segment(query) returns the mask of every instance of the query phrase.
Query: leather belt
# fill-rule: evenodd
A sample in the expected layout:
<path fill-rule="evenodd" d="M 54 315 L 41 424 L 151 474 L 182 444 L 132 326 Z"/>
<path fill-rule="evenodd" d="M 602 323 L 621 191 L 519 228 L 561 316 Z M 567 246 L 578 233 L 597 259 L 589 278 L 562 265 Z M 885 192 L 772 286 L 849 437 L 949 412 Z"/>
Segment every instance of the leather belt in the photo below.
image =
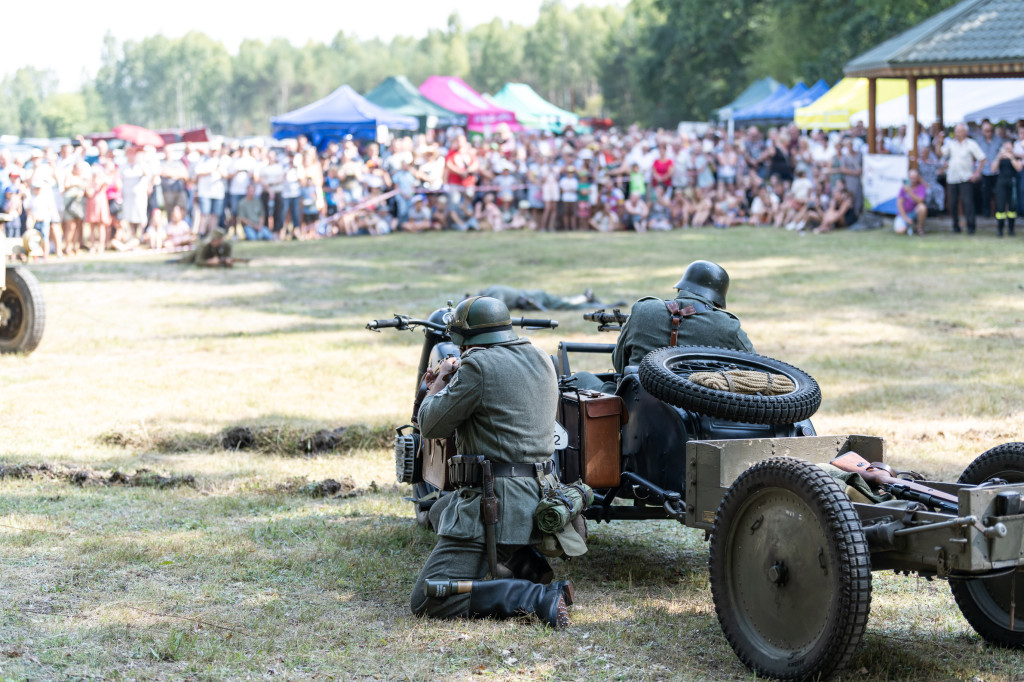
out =
<path fill-rule="evenodd" d="M 448 462 L 449 482 L 458 487 L 471 487 L 480 486 L 482 479 L 482 472 L 480 464 L 485 458 L 481 456 L 465 455 L 457 455 L 450 458 Z M 492 473 L 493 477 L 515 477 L 532 478 L 536 476 L 538 471 L 543 475 L 548 475 L 553 473 L 554 468 L 551 459 L 543 462 L 534 463 L 526 462 L 513 463 L 491 462 Z"/>
<path fill-rule="evenodd" d="M 539 463 L 506 463 L 492 462 L 492 468 L 494 476 L 499 477 L 535 477 L 539 468 L 541 475 L 550 475 L 553 471 L 553 462 L 550 460 Z"/>

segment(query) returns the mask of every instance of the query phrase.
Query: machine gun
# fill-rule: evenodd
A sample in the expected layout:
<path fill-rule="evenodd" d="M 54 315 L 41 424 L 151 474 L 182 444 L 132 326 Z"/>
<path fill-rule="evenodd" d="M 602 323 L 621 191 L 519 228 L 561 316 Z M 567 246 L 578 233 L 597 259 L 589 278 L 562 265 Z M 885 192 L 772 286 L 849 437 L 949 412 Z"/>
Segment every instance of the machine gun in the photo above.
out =
<path fill-rule="evenodd" d="M 584 313 L 583 318 L 588 321 L 596 322 L 599 324 L 598 329 L 599 332 L 613 331 L 620 331 L 624 323 L 628 320 L 629 314 L 622 313 L 617 307 L 610 312 L 600 309 L 593 312 Z"/>
<path fill-rule="evenodd" d="M 886 465 L 878 463 L 870 463 L 856 452 L 850 451 L 834 459 L 830 463 L 841 470 L 860 474 L 868 484 L 882 489 L 899 499 L 917 501 L 947 513 L 958 514 L 958 501 L 957 497 L 913 481 L 895 476 L 891 468 Z"/>

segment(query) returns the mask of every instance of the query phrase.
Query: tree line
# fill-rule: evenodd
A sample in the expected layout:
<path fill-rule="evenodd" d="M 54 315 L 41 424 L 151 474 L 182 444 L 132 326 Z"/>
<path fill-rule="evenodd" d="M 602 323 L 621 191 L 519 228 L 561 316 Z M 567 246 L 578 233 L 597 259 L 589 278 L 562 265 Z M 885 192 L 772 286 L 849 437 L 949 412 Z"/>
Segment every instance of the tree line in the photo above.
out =
<path fill-rule="evenodd" d="M 298 47 L 283 39 L 243 41 L 234 55 L 220 42 L 196 30 L 176 39 L 158 35 L 120 42 L 108 34 L 103 41 L 101 66 L 95 77 L 76 92 L 58 92 L 55 73 L 27 66 L 0 80 L 0 133 L 31 137 L 56 137 L 101 130 L 126 122 L 157 128 L 208 126 L 218 132 L 239 135 L 268 133 L 270 117 L 312 102 L 344 83 L 364 94 L 390 75 L 404 74 L 416 85 L 432 74 L 457 75 L 482 92 L 494 93 L 508 81 L 525 82 L 554 104 L 587 115 L 609 116 L 624 124 L 671 126 L 681 120 L 706 120 L 715 108 L 727 103 L 754 79 L 769 75 L 785 83 L 839 80 L 844 62 L 952 4 L 957 0 L 634 0 L 626 7 L 580 5 L 569 10 L 560 0 L 544 0 L 536 23 L 526 26 L 496 20 L 466 29 L 454 13 L 444 29 L 432 29 L 422 38 L 359 39 L 340 30 L 329 43 L 311 41 Z"/>

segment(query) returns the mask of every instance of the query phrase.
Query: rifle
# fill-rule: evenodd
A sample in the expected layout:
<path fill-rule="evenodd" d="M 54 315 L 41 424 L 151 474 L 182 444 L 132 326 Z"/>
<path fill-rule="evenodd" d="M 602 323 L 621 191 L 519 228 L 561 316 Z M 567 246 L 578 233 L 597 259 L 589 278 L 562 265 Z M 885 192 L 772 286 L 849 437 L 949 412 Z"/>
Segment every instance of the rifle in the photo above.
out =
<path fill-rule="evenodd" d="M 850 451 L 831 460 L 830 464 L 843 471 L 857 473 L 870 485 L 883 489 L 897 498 L 920 502 L 948 513 L 957 514 L 959 510 L 958 498 L 952 495 L 910 480 L 893 476 L 891 468 L 881 463 L 870 463 L 856 452 Z"/>
<path fill-rule="evenodd" d="M 598 332 L 613 331 L 620 331 L 622 325 L 629 319 L 629 314 L 621 313 L 619 309 L 615 308 L 611 312 L 607 312 L 603 309 L 583 314 L 584 321 L 585 320 L 599 323 Z"/>

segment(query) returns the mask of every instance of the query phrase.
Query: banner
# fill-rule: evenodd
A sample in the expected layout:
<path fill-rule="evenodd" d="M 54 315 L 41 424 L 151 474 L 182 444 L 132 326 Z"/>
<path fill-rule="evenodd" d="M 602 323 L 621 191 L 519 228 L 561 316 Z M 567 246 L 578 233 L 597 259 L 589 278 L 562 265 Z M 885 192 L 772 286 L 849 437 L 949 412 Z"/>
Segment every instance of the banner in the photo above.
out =
<path fill-rule="evenodd" d="M 907 178 L 909 169 L 908 157 L 903 155 L 865 154 L 863 158 L 863 172 L 862 179 L 865 209 L 894 216 L 898 213 L 896 202 L 900 188 Z"/>

